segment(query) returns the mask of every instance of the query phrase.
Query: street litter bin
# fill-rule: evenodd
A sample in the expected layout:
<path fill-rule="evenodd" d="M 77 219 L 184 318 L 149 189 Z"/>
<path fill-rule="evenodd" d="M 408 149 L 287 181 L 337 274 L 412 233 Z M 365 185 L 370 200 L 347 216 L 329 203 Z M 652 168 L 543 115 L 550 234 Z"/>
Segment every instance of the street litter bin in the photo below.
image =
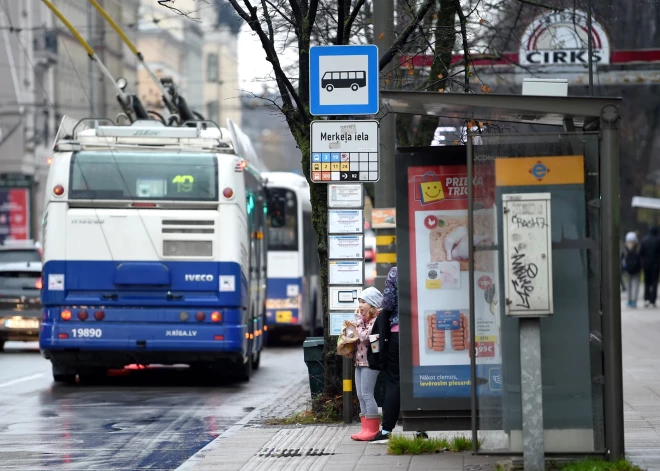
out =
<path fill-rule="evenodd" d="M 308 337 L 303 344 L 304 360 L 308 368 L 310 389 L 312 397 L 322 393 L 324 388 L 324 366 L 323 361 L 324 337 Z"/>

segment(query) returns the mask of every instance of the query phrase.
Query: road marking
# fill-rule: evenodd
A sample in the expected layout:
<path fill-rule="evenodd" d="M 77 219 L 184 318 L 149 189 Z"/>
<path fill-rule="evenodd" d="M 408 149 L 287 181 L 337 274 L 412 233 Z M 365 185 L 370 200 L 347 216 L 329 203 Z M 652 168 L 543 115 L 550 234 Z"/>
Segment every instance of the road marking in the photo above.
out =
<path fill-rule="evenodd" d="M 0 383 L 0 388 L 1 388 L 28 381 L 39 378 L 43 376 L 43 374 L 35 374 L 33 375 L 17 379 L 2 383 Z"/>

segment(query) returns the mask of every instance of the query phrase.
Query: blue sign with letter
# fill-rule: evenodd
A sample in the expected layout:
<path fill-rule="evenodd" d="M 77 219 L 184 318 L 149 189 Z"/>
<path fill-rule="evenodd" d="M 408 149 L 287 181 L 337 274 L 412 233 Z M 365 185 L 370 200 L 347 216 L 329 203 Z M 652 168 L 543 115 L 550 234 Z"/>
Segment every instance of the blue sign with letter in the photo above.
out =
<path fill-rule="evenodd" d="M 377 45 L 349 45 L 347 46 L 311 46 L 310 51 L 310 111 L 312 115 L 373 115 L 379 112 L 379 83 L 378 50 Z"/>

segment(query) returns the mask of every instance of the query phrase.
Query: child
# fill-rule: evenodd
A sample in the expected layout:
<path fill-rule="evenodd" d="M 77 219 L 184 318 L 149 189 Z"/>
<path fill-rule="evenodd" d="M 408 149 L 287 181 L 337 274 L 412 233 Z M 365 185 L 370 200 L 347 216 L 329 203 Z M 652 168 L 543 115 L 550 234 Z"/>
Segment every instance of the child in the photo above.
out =
<path fill-rule="evenodd" d="M 379 372 L 369 368 L 367 353 L 370 346 L 369 337 L 383 300 L 383 296 L 379 290 L 371 286 L 362 291 L 359 301 L 359 306 L 356 312 L 356 324 L 360 340 L 357 345 L 355 356 L 355 381 L 360 407 L 360 416 L 362 428 L 357 434 L 351 435 L 352 440 L 369 441 L 377 435 L 380 427 L 380 418 L 378 414 L 378 407 L 374 395 L 374 391 Z"/>

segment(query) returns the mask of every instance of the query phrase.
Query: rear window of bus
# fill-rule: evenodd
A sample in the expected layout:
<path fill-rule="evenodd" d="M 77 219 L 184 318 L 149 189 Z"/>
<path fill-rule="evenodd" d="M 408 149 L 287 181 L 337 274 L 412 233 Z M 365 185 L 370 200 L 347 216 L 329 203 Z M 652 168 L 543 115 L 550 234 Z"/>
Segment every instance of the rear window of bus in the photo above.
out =
<path fill-rule="evenodd" d="M 213 201 L 218 200 L 217 181 L 217 162 L 214 154 L 203 154 L 168 152 L 146 152 L 140 153 L 120 151 L 82 151 L 74 154 L 71 159 L 69 199 L 132 200 L 180 200 Z"/>

